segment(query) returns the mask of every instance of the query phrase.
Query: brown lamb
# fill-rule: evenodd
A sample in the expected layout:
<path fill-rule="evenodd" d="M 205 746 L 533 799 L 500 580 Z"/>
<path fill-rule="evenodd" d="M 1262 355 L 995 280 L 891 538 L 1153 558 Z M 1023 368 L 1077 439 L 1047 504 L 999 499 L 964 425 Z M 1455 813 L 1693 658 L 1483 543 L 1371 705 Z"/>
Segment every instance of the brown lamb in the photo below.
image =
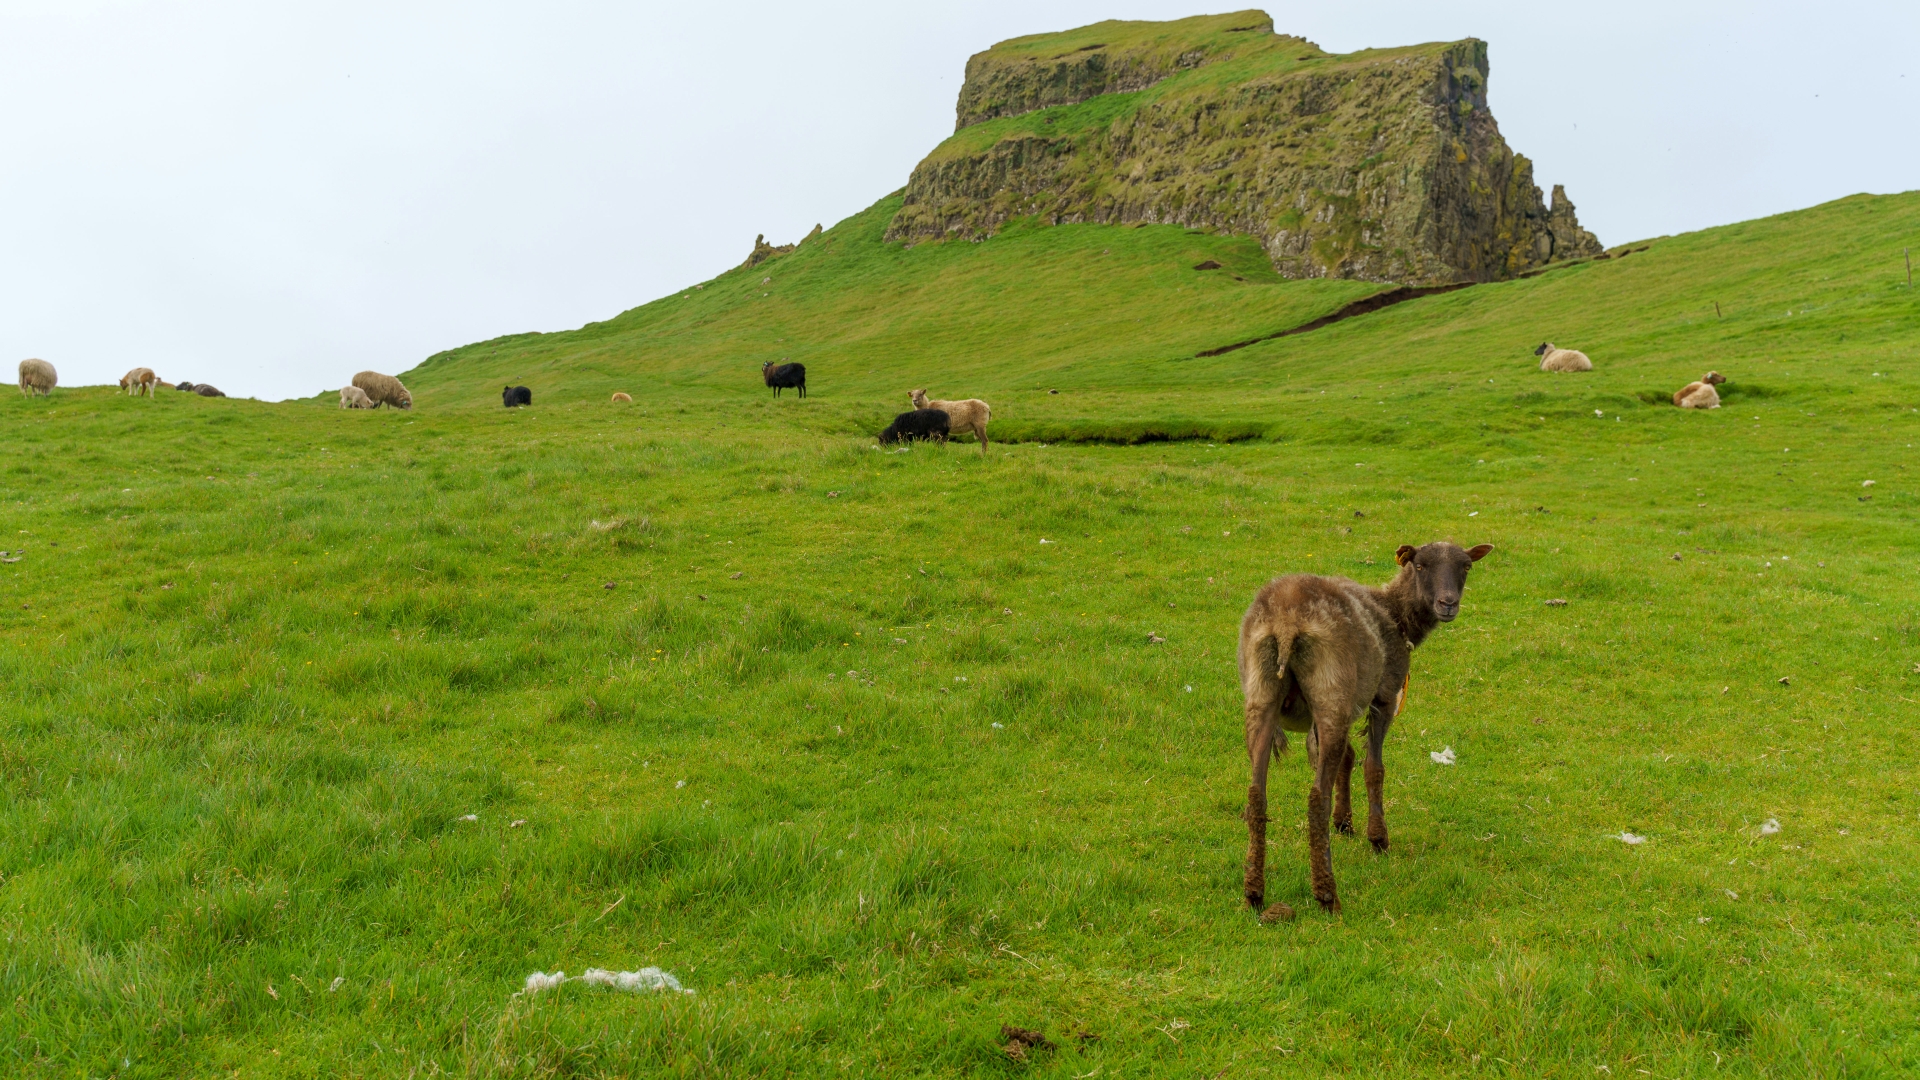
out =
<path fill-rule="evenodd" d="M 1441 540 L 1416 548 L 1403 544 L 1394 556 L 1401 569 L 1384 588 L 1373 588 L 1342 578 L 1297 573 L 1276 579 L 1260 590 L 1242 621 L 1238 649 L 1251 777 L 1245 818 L 1250 833 L 1243 889 L 1247 904 L 1259 911 L 1265 899 L 1266 791 L 1269 761 L 1287 747 L 1286 731 L 1306 732 L 1309 765 L 1314 776 L 1307 807 L 1312 892 L 1323 909 L 1336 914 L 1341 910 L 1330 860 L 1329 824 L 1352 834 L 1350 783 L 1355 754 L 1349 736 L 1355 719 L 1366 714 L 1367 751 L 1364 772 L 1368 801 L 1368 837 L 1377 853 L 1389 849 L 1383 810 L 1383 743 L 1389 726 L 1403 703 L 1412 652 L 1439 624 L 1456 618 L 1470 567 L 1493 549 L 1486 543 L 1467 550 Z M 1261 913 L 1263 921 L 1293 918 L 1293 908 L 1278 901 Z"/>

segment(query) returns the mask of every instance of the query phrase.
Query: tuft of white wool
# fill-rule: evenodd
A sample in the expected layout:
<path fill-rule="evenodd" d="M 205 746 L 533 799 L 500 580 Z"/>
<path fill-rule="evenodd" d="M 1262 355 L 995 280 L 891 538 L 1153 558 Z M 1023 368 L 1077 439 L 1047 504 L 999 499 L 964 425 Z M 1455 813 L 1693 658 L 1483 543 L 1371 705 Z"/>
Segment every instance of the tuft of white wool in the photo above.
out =
<path fill-rule="evenodd" d="M 1779 821 L 1775 818 L 1769 818 L 1759 826 L 1758 835 L 1763 836 L 1776 834 L 1782 831 L 1782 827 Z"/>
<path fill-rule="evenodd" d="M 1456 763 L 1456 756 L 1454 750 L 1448 745 L 1440 752 L 1430 752 L 1430 758 L 1434 763 L 1444 765 L 1452 765 Z"/>
<path fill-rule="evenodd" d="M 1614 838 L 1630 846 L 1640 845 L 1648 841 L 1648 837 L 1634 834 L 1629 831 L 1624 831 Z"/>
<path fill-rule="evenodd" d="M 569 979 L 564 971 L 549 973 L 537 971 L 527 977 L 522 993 L 531 994 L 558 987 L 567 982 L 583 982 L 593 986 L 602 986 L 627 992 L 666 991 L 691 995 L 696 992 L 686 988 L 673 975 L 655 967 L 647 967 L 637 971 L 614 971 L 592 967 L 582 975 Z"/>

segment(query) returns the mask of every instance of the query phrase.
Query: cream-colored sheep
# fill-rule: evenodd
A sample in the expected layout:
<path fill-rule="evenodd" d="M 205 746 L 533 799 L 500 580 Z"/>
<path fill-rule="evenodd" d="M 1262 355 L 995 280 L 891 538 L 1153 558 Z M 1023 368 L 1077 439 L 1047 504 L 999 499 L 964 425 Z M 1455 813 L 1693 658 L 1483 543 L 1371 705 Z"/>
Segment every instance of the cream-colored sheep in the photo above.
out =
<path fill-rule="evenodd" d="M 364 390 L 357 386 L 350 385 L 340 389 L 340 409 L 374 409 L 376 405 Z"/>
<path fill-rule="evenodd" d="M 1579 351 L 1559 348 L 1551 342 L 1540 344 L 1534 354 L 1542 357 L 1540 370 L 1558 372 L 1582 372 L 1592 370 L 1593 364 L 1586 355 Z"/>
<path fill-rule="evenodd" d="M 377 409 L 382 403 L 402 409 L 411 409 L 412 399 L 406 388 L 394 377 L 371 371 L 363 371 L 353 376 L 352 385 L 366 392 Z"/>
<path fill-rule="evenodd" d="M 990 407 L 985 401 L 978 399 L 968 399 L 952 401 L 929 400 L 924 389 L 911 390 L 909 396 L 916 409 L 932 409 L 947 412 L 950 423 L 949 430 L 953 433 L 972 431 L 977 438 L 984 457 L 988 444 L 987 425 L 990 420 Z"/>
<path fill-rule="evenodd" d="M 158 378 L 150 367 L 136 367 L 121 377 L 120 386 L 122 390 L 133 396 L 151 396 Z"/>
<path fill-rule="evenodd" d="M 624 392 L 614 392 L 611 397 L 611 403 L 631 403 L 632 399 L 630 395 Z"/>
<path fill-rule="evenodd" d="M 1709 371 L 1700 381 L 1692 382 L 1673 395 L 1673 403 L 1678 407 L 1696 409 L 1716 409 L 1721 407 L 1720 399 L 1715 387 L 1726 382 L 1726 378 L 1715 371 Z"/>
<path fill-rule="evenodd" d="M 53 365 L 41 359 L 26 359 L 19 363 L 19 385 L 23 395 L 30 396 L 38 395 L 50 396 L 50 390 L 57 385 L 57 374 Z"/>

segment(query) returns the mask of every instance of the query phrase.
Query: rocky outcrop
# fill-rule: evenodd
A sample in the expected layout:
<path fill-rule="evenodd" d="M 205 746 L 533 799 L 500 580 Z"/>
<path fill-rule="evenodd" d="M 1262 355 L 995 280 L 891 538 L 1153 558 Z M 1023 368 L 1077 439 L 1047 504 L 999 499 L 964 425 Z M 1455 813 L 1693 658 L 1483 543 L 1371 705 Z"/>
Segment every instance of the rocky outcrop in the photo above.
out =
<path fill-rule="evenodd" d="M 1104 23 L 1063 34 L 1017 39 L 972 57 L 958 107 L 959 130 L 917 166 L 887 237 L 910 242 L 941 238 L 983 239 L 1015 216 L 1051 222 L 1169 223 L 1252 236 L 1264 245 L 1277 270 L 1292 277 L 1338 277 L 1423 284 L 1504 279 L 1558 260 L 1600 253 L 1600 243 L 1579 225 L 1571 202 L 1557 186 L 1549 207 L 1534 181 L 1531 161 L 1509 149 L 1487 107 L 1488 46 L 1477 40 L 1332 56 L 1297 38 L 1274 34 L 1263 13 L 1247 12 L 1167 23 Z"/>
<path fill-rule="evenodd" d="M 763 234 L 757 235 L 753 249 L 746 261 L 742 263 L 740 269 L 749 269 L 777 256 L 792 252 L 799 246 L 821 235 L 823 230 L 822 225 L 816 224 L 810 232 L 797 244 L 773 245 L 767 243 Z"/>
<path fill-rule="evenodd" d="M 753 249 L 747 259 L 741 265 L 742 269 L 752 268 L 769 259 L 796 250 L 796 244 L 775 245 L 767 244 L 763 233 L 756 237 Z"/>

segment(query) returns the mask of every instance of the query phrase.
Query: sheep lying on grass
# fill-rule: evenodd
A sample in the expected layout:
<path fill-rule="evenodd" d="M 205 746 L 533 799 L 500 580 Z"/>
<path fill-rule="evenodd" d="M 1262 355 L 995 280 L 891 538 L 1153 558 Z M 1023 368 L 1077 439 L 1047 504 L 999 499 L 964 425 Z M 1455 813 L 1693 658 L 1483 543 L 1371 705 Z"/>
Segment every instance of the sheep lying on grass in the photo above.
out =
<path fill-rule="evenodd" d="M 57 374 L 53 365 L 41 359 L 26 359 L 19 363 L 19 386 L 24 396 L 50 396 L 51 389 L 57 385 Z"/>
<path fill-rule="evenodd" d="M 1701 380 L 1690 383 L 1674 394 L 1672 398 L 1674 404 L 1680 408 L 1703 409 L 1718 409 L 1721 405 L 1720 398 L 1715 387 L 1726 382 L 1726 378 L 1715 371 L 1709 371 Z"/>
<path fill-rule="evenodd" d="M 630 395 L 624 392 L 614 392 L 611 397 L 611 402 L 616 404 L 625 403 L 630 404 L 633 400 Z"/>
<path fill-rule="evenodd" d="M 413 406 L 410 394 L 397 378 L 372 371 L 362 371 L 353 377 L 352 384 L 366 392 L 376 408 L 383 404 L 406 410 Z"/>
<path fill-rule="evenodd" d="M 949 437 L 950 419 L 946 412 L 935 409 L 920 409 L 897 415 L 893 422 L 877 436 L 881 445 L 930 439 L 937 439 L 943 442 Z"/>
<path fill-rule="evenodd" d="M 504 386 L 502 396 L 503 406 L 511 408 L 518 407 L 530 406 L 532 401 L 531 389 L 524 386 Z"/>
<path fill-rule="evenodd" d="M 363 389 L 350 385 L 340 389 L 340 409 L 375 409 L 375 404 Z"/>
<path fill-rule="evenodd" d="M 119 384 L 122 391 L 134 396 L 151 396 L 158 382 L 156 374 L 150 367 L 136 367 L 122 376 Z"/>
<path fill-rule="evenodd" d="M 929 400 L 923 388 L 910 391 L 910 397 L 917 410 L 937 410 L 948 413 L 952 430 L 970 431 L 977 437 L 983 457 L 988 446 L 987 425 L 990 419 L 990 407 L 981 399 L 970 399 L 951 401 Z"/>
<path fill-rule="evenodd" d="M 194 386 L 193 392 L 199 396 L 212 398 L 217 397 L 223 398 L 227 396 L 217 388 L 208 383 L 201 383 Z"/>
<path fill-rule="evenodd" d="M 1534 355 L 1541 356 L 1540 370 L 1556 372 L 1578 372 L 1591 371 L 1593 366 L 1589 358 L 1583 353 L 1576 350 L 1562 349 L 1547 341 L 1536 348 Z"/>

